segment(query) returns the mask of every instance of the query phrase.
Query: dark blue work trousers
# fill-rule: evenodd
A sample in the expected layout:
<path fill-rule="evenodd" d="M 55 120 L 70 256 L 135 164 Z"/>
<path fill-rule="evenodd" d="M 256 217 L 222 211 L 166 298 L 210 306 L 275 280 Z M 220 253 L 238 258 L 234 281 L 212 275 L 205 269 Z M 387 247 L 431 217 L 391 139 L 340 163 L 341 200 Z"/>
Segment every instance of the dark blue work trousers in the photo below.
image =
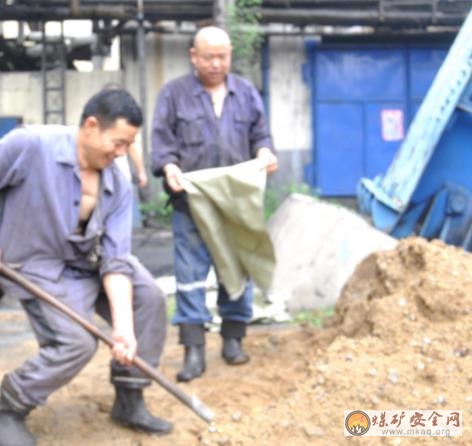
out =
<path fill-rule="evenodd" d="M 173 324 L 203 324 L 211 321 L 212 316 L 206 305 L 206 280 L 213 262 L 207 248 L 198 230 L 191 217 L 186 213 L 174 209 L 172 222 L 174 239 L 174 267 L 176 279 L 176 312 L 172 320 Z M 222 284 L 218 284 L 218 292 L 217 299 L 218 313 L 223 320 L 242 322 L 247 323 L 252 317 L 253 285 L 249 280 L 244 292 L 237 300 L 230 300 L 227 292 Z"/>

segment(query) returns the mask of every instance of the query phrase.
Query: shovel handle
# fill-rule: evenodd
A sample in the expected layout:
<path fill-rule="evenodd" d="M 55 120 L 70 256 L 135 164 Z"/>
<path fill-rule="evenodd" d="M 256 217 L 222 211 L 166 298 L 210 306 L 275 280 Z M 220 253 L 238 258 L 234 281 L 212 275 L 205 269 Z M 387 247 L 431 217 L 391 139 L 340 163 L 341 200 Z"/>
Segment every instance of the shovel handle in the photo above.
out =
<path fill-rule="evenodd" d="M 4 263 L 0 261 L 0 275 L 15 283 L 31 293 L 35 297 L 49 304 L 60 311 L 79 324 L 95 337 L 102 341 L 110 347 L 114 344 L 112 337 L 103 332 L 93 324 L 70 308 L 8 266 Z M 133 365 L 143 372 L 146 376 L 155 381 L 162 387 L 184 404 L 190 408 L 199 416 L 209 424 L 214 416 L 213 412 L 194 396 L 189 396 L 178 387 L 140 357 L 136 355 L 132 361 Z"/>

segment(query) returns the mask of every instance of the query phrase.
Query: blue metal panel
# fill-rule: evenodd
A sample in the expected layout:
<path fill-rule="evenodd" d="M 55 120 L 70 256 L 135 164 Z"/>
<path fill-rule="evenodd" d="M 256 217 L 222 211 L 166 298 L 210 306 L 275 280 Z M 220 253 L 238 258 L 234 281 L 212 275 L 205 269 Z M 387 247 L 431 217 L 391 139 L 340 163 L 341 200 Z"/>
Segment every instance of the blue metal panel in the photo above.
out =
<path fill-rule="evenodd" d="M 458 110 L 453 115 L 453 117 L 448 127 L 442 135 L 429 162 L 426 167 L 414 194 L 410 202 L 416 203 L 434 195 L 445 183 L 453 183 L 466 189 L 472 192 L 472 115 L 462 111 Z"/>
<path fill-rule="evenodd" d="M 420 103 L 426 95 L 433 81 L 435 76 L 442 64 L 447 54 L 447 48 L 411 48 L 409 52 L 409 73 L 410 97 L 412 102 Z"/>
<path fill-rule="evenodd" d="M 372 180 L 363 178 L 359 186 L 359 201 L 364 209 L 370 206 L 370 214 L 375 225 L 397 237 L 417 234 L 427 238 L 438 238 L 447 243 L 472 250 L 472 155 L 471 149 L 472 131 L 472 9 L 445 58 L 443 51 L 412 50 L 409 57 L 412 112 L 421 103 L 407 133 L 406 137 L 384 177 L 379 175 Z M 443 61 L 429 89 L 430 76 L 428 72 Z"/>
<path fill-rule="evenodd" d="M 408 60 L 409 68 L 408 73 L 409 95 L 409 107 L 406 125 L 409 127 L 420 107 L 422 102 L 428 91 L 433 81 L 447 54 L 447 48 L 423 48 L 411 47 L 408 52 Z"/>
<path fill-rule="evenodd" d="M 468 233 L 472 220 L 472 196 L 469 191 L 461 187 L 454 185 L 449 186 L 447 204 L 445 212 L 445 220 L 438 237 L 445 242 L 456 246 L 460 246 L 467 242 Z"/>
<path fill-rule="evenodd" d="M 470 79 L 472 72 L 472 9 L 466 19 L 433 82 L 412 123 L 401 147 L 378 187 L 371 191 L 378 200 L 400 213 L 406 210 L 437 144 L 443 133 Z"/>
<path fill-rule="evenodd" d="M 16 126 L 22 122 L 22 118 L 17 116 L 7 116 L 3 117 L 0 117 L 0 138 L 11 130 Z"/>
<path fill-rule="evenodd" d="M 436 194 L 428 210 L 428 212 L 420 229 L 418 235 L 428 239 L 437 238 L 439 234 L 444 223 L 446 212 L 448 193 L 447 189 L 443 188 Z"/>
<path fill-rule="evenodd" d="M 336 100 L 341 101 L 396 100 L 405 96 L 406 92 L 404 78 L 405 65 L 403 51 L 395 49 L 322 49 L 317 52 L 315 87 L 318 101 L 329 101 Z"/>
<path fill-rule="evenodd" d="M 405 44 L 385 47 L 363 46 L 325 47 L 309 42 L 307 46 L 307 64 L 304 68 L 304 79 L 311 83 L 313 149 L 312 164 L 306 168 L 308 182 L 324 196 L 335 195 L 355 196 L 357 192 L 354 176 L 359 180 L 363 177 L 363 187 L 367 190 L 365 204 L 372 201 L 367 195 L 372 194 L 371 189 L 382 195 L 380 175 L 394 163 L 394 157 L 403 141 L 406 131 L 418 109 L 447 53 L 447 49 L 443 47 L 416 47 Z M 398 125 L 403 125 L 396 135 L 386 133 L 389 118 L 386 114 L 398 118 Z M 356 118 L 348 111 L 347 105 L 357 108 L 359 114 Z M 332 171 L 341 168 L 345 173 L 342 179 Z M 398 223 L 396 218 L 385 225 L 394 227 Z M 378 184 L 368 179 L 379 176 Z M 385 193 L 384 203 L 389 204 L 389 196 Z M 395 213 L 386 212 L 392 219 Z M 350 129 L 350 125 L 357 125 L 356 129 Z M 349 139 L 350 150 L 345 142 Z"/>
<path fill-rule="evenodd" d="M 359 179 L 364 175 L 382 172 L 389 165 L 403 135 L 393 139 L 384 136 L 385 126 L 382 122 L 383 112 L 393 110 L 401 113 L 404 120 L 406 105 L 406 81 L 405 54 L 403 49 L 389 49 L 373 48 L 365 49 L 351 48 L 331 49 L 315 48 L 315 56 L 312 62 L 315 66 L 313 79 L 314 119 L 313 123 L 315 176 L 313 186 L 317 188 L 323 196 L 354 196 Z"/>
<path fill-rule="evenodd" d="M 318 124 L 316 138 L 316 146 L 323 148 L 317 152 L 317 170 L 316 175 L 318 182 L 318 187 L 322 195 L 349 195 L 356 187 L 359 177 L 362 173 L 363 122 L 363 112 L 361 104 L 320 104 L 317 108 Z"/>

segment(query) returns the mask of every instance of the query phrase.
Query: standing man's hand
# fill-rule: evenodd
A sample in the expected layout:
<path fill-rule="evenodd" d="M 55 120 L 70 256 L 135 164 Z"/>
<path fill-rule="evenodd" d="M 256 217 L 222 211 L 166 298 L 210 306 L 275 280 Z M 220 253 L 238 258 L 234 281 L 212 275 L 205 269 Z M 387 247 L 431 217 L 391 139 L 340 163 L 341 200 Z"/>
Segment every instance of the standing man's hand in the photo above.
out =
<path fill-rule="evenodd" d="M 175 192 L 181 192 L 184 190 L 182 186 L 182 171 L 176 164 L 170 163 L 164 166 L 163 170 L 165 174 L 166 181 L 171 190 Z"/>
<path fill-rule="evenodd" d="M 266 167 L 267 174 L 271 174 L 277 170 L 278 168 L 278 159 L 270 149 L 266 147 L 265 147 L 258 149 L 256 157 L 261 160 L 262 160 Z"/>

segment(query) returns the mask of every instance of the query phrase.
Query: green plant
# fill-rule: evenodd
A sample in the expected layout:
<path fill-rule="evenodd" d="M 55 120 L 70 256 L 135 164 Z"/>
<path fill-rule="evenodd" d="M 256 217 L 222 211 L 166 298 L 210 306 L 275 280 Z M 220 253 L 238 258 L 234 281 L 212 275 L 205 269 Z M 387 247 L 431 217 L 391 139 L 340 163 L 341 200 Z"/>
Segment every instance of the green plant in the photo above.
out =
<path fill-rule="evenodd" d="M 322 308 L 323 309 L 304 310 L 297 312 L 292 318 L 293 323 L 308 325 L 320 328 L 322 327 L 325 320 L 333 316 L 335 307 L 333 306 Z"/>
<path fill-rule="evenodd" d="M 267 222 L 275 212 L 279 206 L 280 206 L 281 202 L 278 191 L 272 188 L 267 188 L 264 195 L 264 218 Z"/>
<path fill-rule="evenodd" d="M 171 223 L 173 209 L 171 204 L 168 203 L 168 195 L 164 192 L 160 192 L 162 193 L 157 194 L 156 198 L 152 201 L 144 203 L 140 203 L 140 210 L 143 216 L 146 218 L 154 220 L 157 224 L 166 227 L 170 227 Z"/>
<path fill-rule="evenodd" d="M 259 15 L 257 8 L 261 6 L 263 0 L 235 0 L 234 4 L 230 7 L 227 16 L 227 27 L 231 38 L 233 49 L 233 69 L 240 74 L 250 76 L 258 58 L 260 46 L 263 40 L 263 36 L 258 25 Z"/>
<path fill-rule="evenodd" d="M 171 320 L 173 317 L 176 311 L 176 298 L 174 294 L 171 294 L 173 295 L 167 297 L 167 316 L 168 320 Z"/>

